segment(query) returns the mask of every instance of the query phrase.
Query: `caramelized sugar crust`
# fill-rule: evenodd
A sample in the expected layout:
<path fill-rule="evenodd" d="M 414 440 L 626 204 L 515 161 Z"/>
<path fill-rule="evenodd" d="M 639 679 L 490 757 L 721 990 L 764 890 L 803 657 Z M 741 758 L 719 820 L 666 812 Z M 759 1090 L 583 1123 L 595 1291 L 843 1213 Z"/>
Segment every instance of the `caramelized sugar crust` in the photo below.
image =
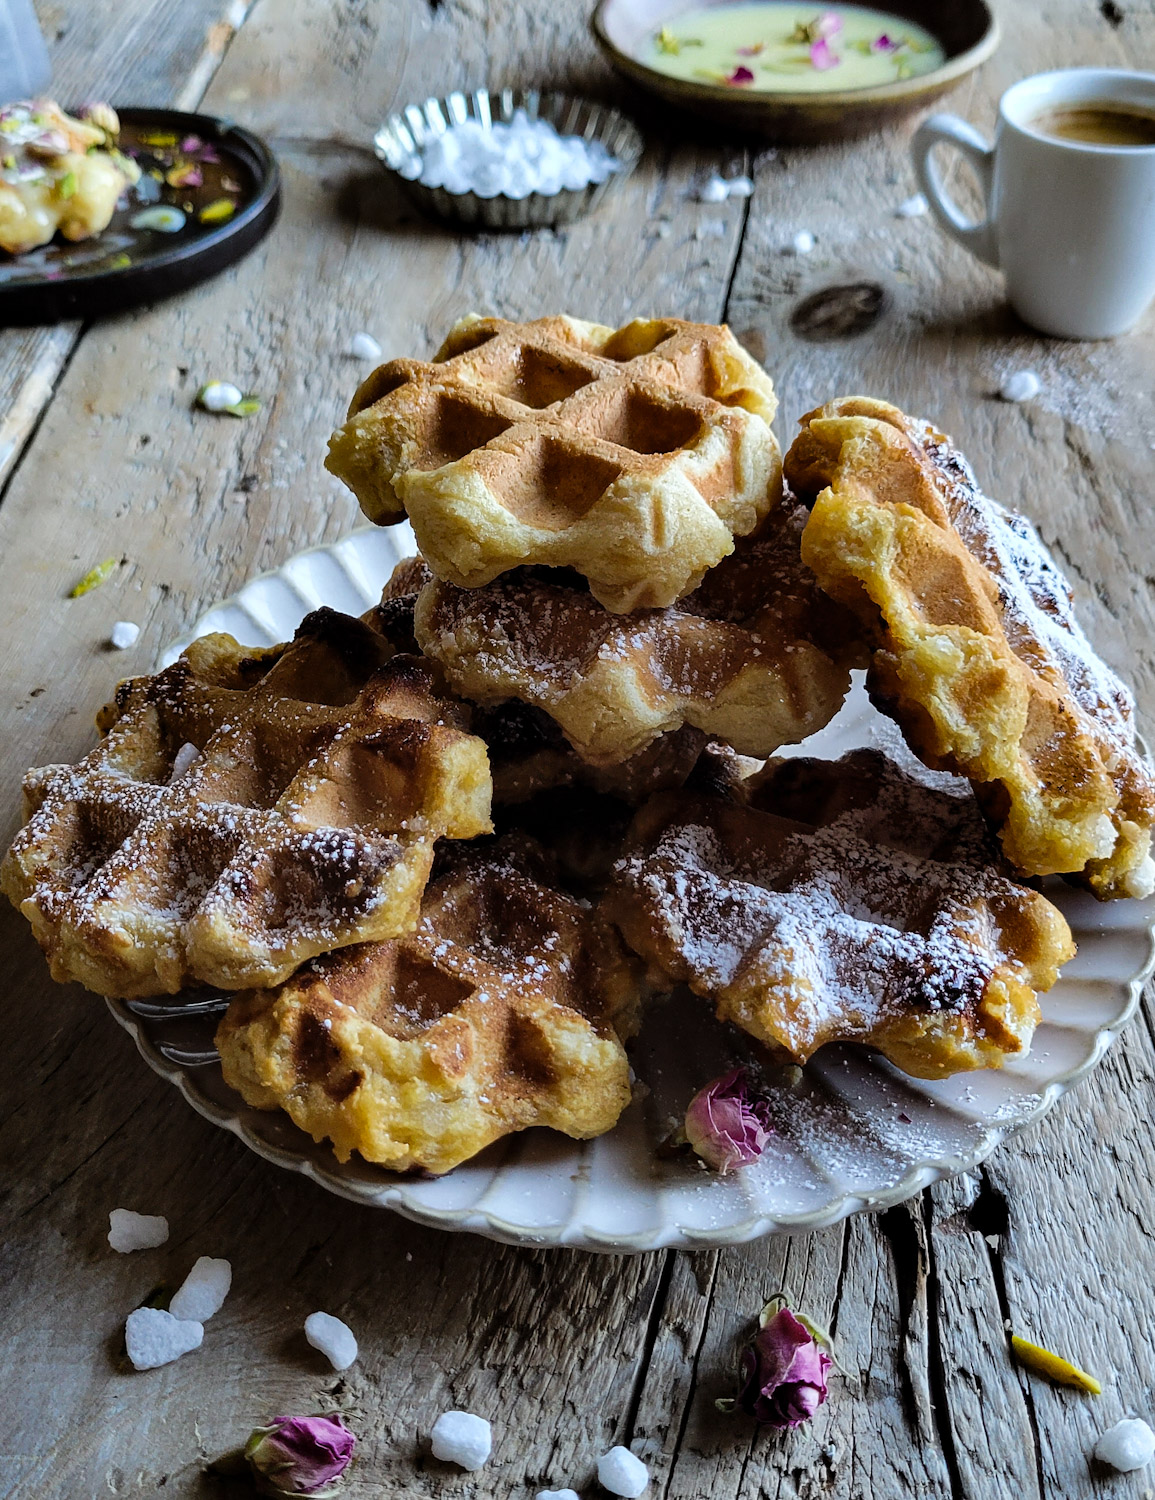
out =
<path fill-rule="evenodd" d="M 1131 695 L 1089 645 L 1074 615 L 1071 590 L 1031 526 L 982 494 L 966 461 L 941 433 L 882 402 L 851 396 L 809 412 L 785 462 L 789 482 L 813 507 L 802 541 L 802 554 L 825 590 L 857 612 L 873 647 L 868 683 L 875 703 L 899 722 L 910 745 L 927 764 L 968 776 L 1000 833 L 1006 856 L 1023 873 L 1075 875 L 1099 897 L 1147 895 L 1155 886 L 1150 834 L 1155 818 L 1155 777 L 1136 747 Z"/>

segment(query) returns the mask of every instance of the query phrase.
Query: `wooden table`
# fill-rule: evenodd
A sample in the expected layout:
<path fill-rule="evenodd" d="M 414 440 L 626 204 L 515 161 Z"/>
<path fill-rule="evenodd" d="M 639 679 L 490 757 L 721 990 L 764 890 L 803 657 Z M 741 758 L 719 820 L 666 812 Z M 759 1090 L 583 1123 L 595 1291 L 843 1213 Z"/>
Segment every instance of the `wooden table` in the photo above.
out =
<path fill-rule="evenodd" d="M 5 1380 L 0 1402 L 0 1492 L 21 1499 L 244 1494 L 246 1487 L 203 1476 L 203 1465 L 272 1413 L 339 1408 L 361 1438 L 348 1496 L 520 1496 L 568 1483 L 592 1495 L 595 1456 L 627 1442 L 652 1466 L 654 1496 L 704 1497 L 1150 1497 L 1155 1473 L 1110 1478 L 1086 1457 L 1098 1433 L 1131 1410 L 1152 1416 L 1155 1198 L 1149 1182 L 1153 1052 L 1149 1011 L 1042 1125 L 1009 1142 L 978 1171 L 877 1217 L 725 1251 L 618 1258 L 508 1249 L 356 1207 L 264 1162 L 198 1116 L 144 1065 L 94 996 L 52 984 L 23 922 L 5 905 L 0 924 L 7 974 L 0 1102 Z M 61 97 L 181 104 L 235 117 L 271 138 L 284 166 L 286 208 L 276 233 L 240 267 L 188 296 L 108 323 L 0 334 L 0 630 L 7 676 L 0 706 L 4 840 L 16 826 L 18 778 L 27 765 L 73 758 L 90 744 L 92 715 L 120 674 L 141 669 L 209 603 L 308 544 L 339 536 L 361 520 L 350 495 L 320 468 L 325 439 L 364 370 L 345 354 L 352 334 L 366 328 L 392 353 L 429 351 L 453 319 L 471 308 L 521 318 L 562 310 L 613 324 L 642 313 L 728 321 L 777 381 L 785 441 L 799 413 L 833 394 L 867 390 L 931 417 L 957 437 L 994 494 L 1032 514 L 1070 572 L 1095 642 L 1133 680 L 1149 726 L 1155 709 L 1152 496 L 1155 322 L 1110 345 L 1037 340 L 1003 308 L 998 279 L 897 204 L 913 192 L 905 129 L 839 148 L 752 152 L 626 99 L 649 133 L 644 165 L 602 213 L 563 232 L 468 240 L 419 223 L 385 185 L 366 144 L 389 106 L 457 86 L 543 82 L 621 98 L 586 34 L 581 0 L 41 0 Z M 781 1286 L 834 1331 L 847 1372 L 812 1425 L 782 1437 L 715 1414 L 713 1399 L 729 1389 L 736 1342 L 766 1293 Z M 951 104 L 985 127 L 1000 91 L 1023 74 L 1068 63 L 1155 66 L 1153 0 L 1053 0 L 1033 7 L 1002 0 L 1003 49 Z M 199 1353 L 145 1375 L 117 1362 L 124 1316 L 160 1281 L 177 1280 L 202 1252 L 231 1258 L 235 1288 Z M 885 288 L 885 313 L 859 335 L 821 342 L 791 325 L 798 302 L 816 289 L 863 281 Z M 429 1458 L 429 1427 L 451 1405 L 488 1414 L 498 1435 L 491 1465 L 468 1477 Z M 1008 1363 L 1005 1321 L 1100 1373 L 1107 1388 L 1098 1400 L 1042 1385 Z M 304 1344 L 302 1320 L 318 1306 L 347 1318 L 362 1342 L 359 1362 L 338 1377 Z M 118 1257 L 105 1244 L 110 1208 L 167 1214 L 173 1234 L 163 1249 Z M 193 393 L 208 378 L 227 378 L 266 397 L 261 415 L 240 423 L 193 412 Z M 749 204 L 699 205 L 690 187 L 716 168 L 750 170 L 757 188 Z M 1041 373 L 1043 395 L 1021 407 L 994 398 L 1002 374 L 1026 366 Z M 121 557 L 114 579 L 80 601 L 65 595 L 92 562 Z M 105 648 L 113 621 L 140 621 L 140 645 L 123 655 Z M 782 252 L 800 228 L 817 238 L 809 257 Z"/>

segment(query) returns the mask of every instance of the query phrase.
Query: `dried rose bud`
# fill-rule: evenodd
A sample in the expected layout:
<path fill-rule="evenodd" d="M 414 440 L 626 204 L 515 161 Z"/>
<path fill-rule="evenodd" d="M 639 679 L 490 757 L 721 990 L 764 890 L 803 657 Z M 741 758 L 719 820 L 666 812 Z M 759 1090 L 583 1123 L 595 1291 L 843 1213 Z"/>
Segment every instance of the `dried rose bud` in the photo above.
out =
<path fill-rule="evenodd" d="M 742 1354 L 739 1369 L 740 1386 L 737 1404 L 759 1423 L 782 1429 L 795 1427 L 810 1419 L 827 1398 L 826 1375 L 833 1361 L 820 1344 L 814 1330 L 782 1304 L 771 1313 L 772 1303 L 764 1312 L 762 1326 Z"/>
<path fill-rule="evenodd" d="M 277 1416 L 270 1425 L 255 1429 L 245 1445 L 244 1456 L 252 1469 L 259 1491 L 267 1495 L 286 1497 L 306 1496 L 319 1500 L 337 1493 L 328 1487 L 341 1476 L 350 1462 L 356 1438 L 337 1414 L 306 1417 Z"/>
<path fill-rule="evenodd" d="M 722 1176 L 757 1159 L 763 1151 L 772 1132 L 768 1102 L 753 1092 L 747 1069 L 740 1067 L 710 1083 L 695 1095 L 686 1113 L 685 1126 L 686 1137 L 698 1156 Z"/>

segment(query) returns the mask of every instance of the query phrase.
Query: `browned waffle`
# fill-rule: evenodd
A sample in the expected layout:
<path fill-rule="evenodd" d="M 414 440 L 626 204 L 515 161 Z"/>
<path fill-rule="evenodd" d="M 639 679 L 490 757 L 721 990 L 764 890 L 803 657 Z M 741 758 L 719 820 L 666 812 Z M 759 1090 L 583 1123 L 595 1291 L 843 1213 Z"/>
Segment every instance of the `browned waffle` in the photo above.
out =
<path fill-rule="evenodd" d="M 705 742 L 705 735 L 687 725 L 659 738 L 623 762 L 608 766 L 592 765 L 575 752 L 549 715 L 529 705 L 513 700 L 475 710 L 470 727 L 488 745 L 495 804 L 521 802 L 549 788 L 577 786 L 637 803 L 656 791 L 681 786 L 694 767 Z M 419 557 L 400 562 L 384 589 L 381 603 L 362 618 L 384 633 L 397 650 L 419 651 L 414 634 L 414 608 L 421 590 L 432 581 L 432 574 Z"/>
<path fill-rule="evenodd" d="M 425 652 L 441 664 L 455 688 L 478 703 L 517 698 L 549 713 L 585 761 L 606 767 L 638 754 L 660 736 L 687 725 L 726 741 L 744 754 L 763 757 L 824 727 L 841 705 L 849 685 L 849 667 L 862 651 L 855 617 L 821 593 L 799 557 L 799 542 L 807 512 L 789 497 L 768 517 L 755 536 L 741 539 L 732 555 L 709 572 L 698 589 L 674 607 L 620 616 L 603 609 L 574 576 L 537 569 L 521 569 L 478 589 L 463 590 L 442 582 L 431 582 L 418 595 L 414 631 Z"/>
<path fill-rule="evenodd" d="M 774 763 L 745 785 L 749 802 L 682 792 L 658 795 L 639 812 L 631 832 L 632 852 L 617 865 L 605 907 L 636 952 L 717 1005 L 718 1014 L 800 1062 L 833 1039 L 867 1042 L 914 1076 L 933 1077 L 993 1065 L 1027 1048 L 1039 1013 L 1034 991 L 1049 988 L 1074 949 L 1065 920 L 1043 896 L 1004 877 L 997 868 L 974 800 L 918 783 L 875 751 L 856 751 L 834 764 L 802 759 Z"/>
<path fill-rule="evenodd" d="M 175 991 L 194 981 L 229 989 L 278 983 L 311 955 L 412 929 L 439 835 L 466 838 L 489 830 L 490 778 L 484 744 L 465 732 L 468 711 L 442 690 L 434 666 L 412 657 L 390 657 L 389 643 L 363 623 L 324 609 L 307 616 L 291 645 L 253 652 L 223 634 L 201 638 L 159 675 L 126 681 L 99 721 L 107 737 L 75 766 L 52 766 L 28 773 L 26 822 L 0 867 L 0 885 L 29 920 L 58 980 L 76 979 L 100 993 L 130 997 Z"/>
<path fill-rule="evenodd" d="M 353 490 L 370 520 L 389 524 L 408 512 L 423 556 L 438 576 L 463 587 L 476 587 L 523 563 L 574 568 L 585 576 L 595 597 L 615 612 L 669 604 L 693 588 L 778 501 L 781 473 L 778 446 L 769 427 L 777 405 L 771 381 L 724 328 L 675 320 L 635 321 L 618 330 L 557 316 L 522 324 L 472 317 L 459 321 L 431 363 L 399 358 L 377 369 L 356 392 L 346 424 L 332 436 L 327 466 Z"/>
<path fill-rule="evenodd" d="M 328 1137 L 341 1161 L 354 1152 L 390 1167 L 445 1172 L 507 1133 L 542 1124 L 582 1139 L 611 1129 L 630 1098 L 629 1068 L 620 1038 L 635 1028 L 643 971 L 599 915 L 557 889 L 549 861 L 531 840 L 515 834 L 497 841 L 444 846 L 415 931 L 396 941 L 362 945 L 314 960 L 278 989 L 245 993 L 234 1000 L 216 1035 L 226 1081 L 256 1107 L 283 1109 L 318 1141 Z"/>
<path fill-rule="evenodd" d="M 803 555 L 825 590 L 857 611 L 874 648 L 868 681 L 875 702 L 899 722 L 912 748 L 929 765 L 968 775 L 1000 833 L 1007 857 L 1025 874 L 1077 874 L 1099 897 L 1147 895 L 1155 885 L 1150 835 L 1155 819 L 1155 778 L 1136 746 L 1131 695 L 1088 645 L 1075 617 L 1070 589 L 1029 523 L 983 496 L 966 462 L 941 433 L 882 402 L 854 396 L 809 412 L 785 463 L 790 482 L 814 507 L 803 538 Z"/>

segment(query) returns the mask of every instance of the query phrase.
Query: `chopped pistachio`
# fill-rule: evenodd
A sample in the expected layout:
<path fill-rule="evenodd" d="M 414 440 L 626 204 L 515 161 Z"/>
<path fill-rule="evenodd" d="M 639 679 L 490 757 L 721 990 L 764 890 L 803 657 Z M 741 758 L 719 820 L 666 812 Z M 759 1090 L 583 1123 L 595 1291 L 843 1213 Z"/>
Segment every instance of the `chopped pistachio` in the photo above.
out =
<path fill-rule="evenodd" d="M 57 184 L 57 193 L 61 198 L 68 199 L 76 193 L 78 185 L 76 173 L 70 170 L 61 177 Z"/>
<path fill-rule="evenodd" d="M 225 221 L 235 213 L 236 203 L 226 198 L 220 198 L 211 203 L 201 210 L 198 216 L 202 223 L 216 223 Z"/>
<path fill-rule="evenodd" d="M 1101 1394 L 1102 1384 L 1092 1375 L 1059 1356 L 1016 1335 L 1012 1335 L 1011 1343 L 1014 1354 L 1025 1367 L 1055 1383 L 1073 1387 L 1094 1395 Z"/>
<path fill-rule="evenodd" d="M 115 570 L 118 564 L 117 558 L 109 557 L 100 562 L 90 569 L 72 589 L 69 594 L 68 598 L 76 598 L 81 597 L 106 582 Z"/>

